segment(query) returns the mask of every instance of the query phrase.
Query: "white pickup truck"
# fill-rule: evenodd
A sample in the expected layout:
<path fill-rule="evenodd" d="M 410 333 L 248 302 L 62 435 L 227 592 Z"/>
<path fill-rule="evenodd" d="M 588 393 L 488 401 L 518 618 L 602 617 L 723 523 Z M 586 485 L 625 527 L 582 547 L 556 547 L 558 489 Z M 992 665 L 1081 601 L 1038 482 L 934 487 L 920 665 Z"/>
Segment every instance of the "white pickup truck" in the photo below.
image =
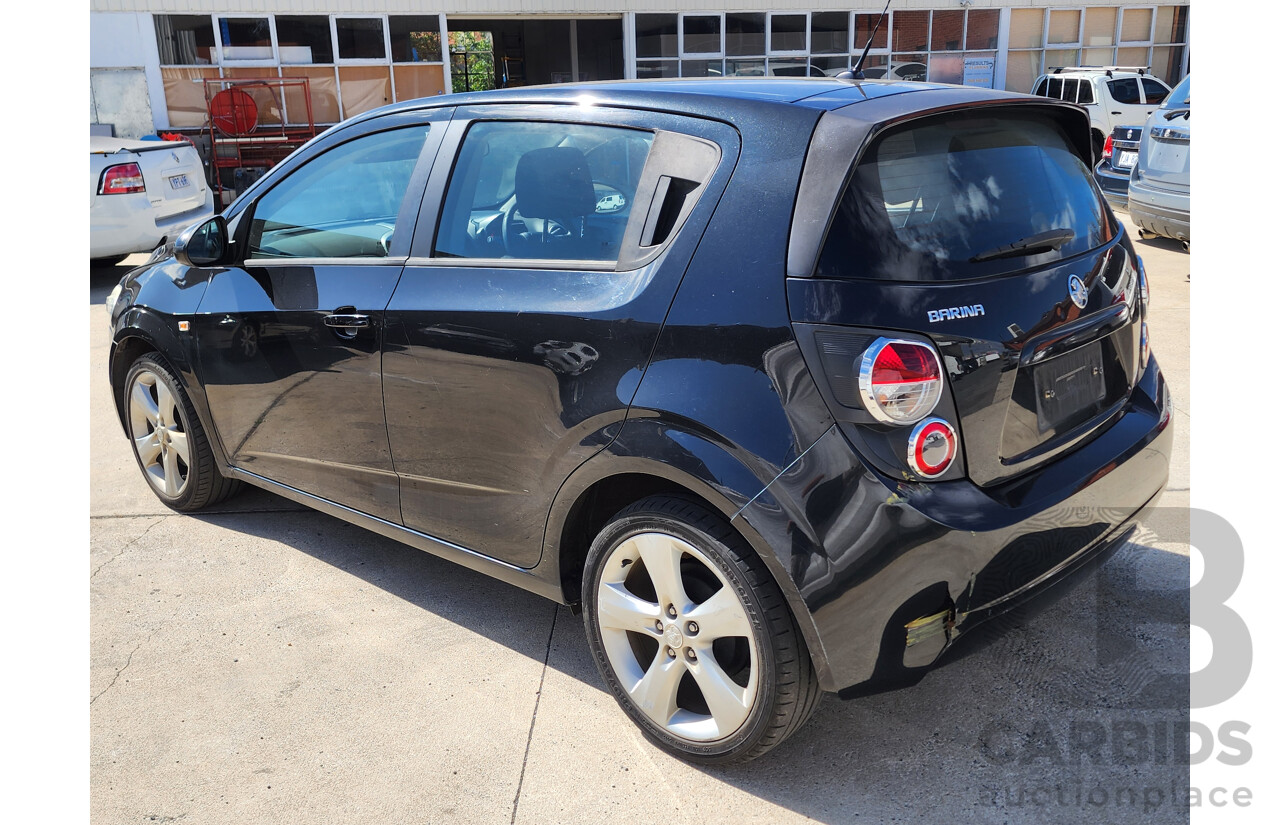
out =
<path fill-rule="evenodd" d="M 188 142 L 139 140 L 94 136 L 90 140 L 90 178 L 91 190 L 90 235 L 90 259 L 99 264 L 115 263 L 132 253 L 149 251 L 187 226 L 214 214 L 213 192 L 207 184 L 200 157 L 195 147 Z"/>
<path fill-rule="evenodd" d="M 1082 105 L 1090 113 L 1095 163 L 1100 157 L 1106 137 L 1118 126 L 1141 126 L 1171 92 L 1170 87 L 1159 79 L 1151 76 L 1145 67 L 1106 66 L 1102 67 L 1058 67 L 1039 77 L 1032 88 L 1032 94 L 1064 100 Z"/>

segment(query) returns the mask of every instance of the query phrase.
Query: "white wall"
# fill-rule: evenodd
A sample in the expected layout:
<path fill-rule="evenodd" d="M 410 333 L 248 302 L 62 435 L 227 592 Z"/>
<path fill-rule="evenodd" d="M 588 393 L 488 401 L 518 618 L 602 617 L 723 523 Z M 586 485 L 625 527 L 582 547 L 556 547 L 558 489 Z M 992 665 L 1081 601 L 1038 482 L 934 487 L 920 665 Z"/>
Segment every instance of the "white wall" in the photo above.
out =
<path fill-rule="evenodd" d="M 134 99 L 118 101 L 111 106 L 122 111 L 135 112 L 149 110 L 153 122 L 147 132 L 168 128 L 168 119 L 153 20 L 150 13 L 110 13 L 90 12 L 90 58 L 91 92 L 94 88 L 92 78 L 96 73 L 102 79 L 105 74 L 94 70 L 123 69 L 136 69 L 144 73 L 146 85 L 134 88 L 130 92 Z M 137 132 L 142 125 L 130 123 L 129 132 Z M 110 122 L 107 113 L 103 112 L 102 122 Z M 140 95 L 145 95 L 146 99 L 136 99 Z M 96 89 L 101 92 L 101 81 Z M 119 127 L 116 134 L 123 134 Z"/>

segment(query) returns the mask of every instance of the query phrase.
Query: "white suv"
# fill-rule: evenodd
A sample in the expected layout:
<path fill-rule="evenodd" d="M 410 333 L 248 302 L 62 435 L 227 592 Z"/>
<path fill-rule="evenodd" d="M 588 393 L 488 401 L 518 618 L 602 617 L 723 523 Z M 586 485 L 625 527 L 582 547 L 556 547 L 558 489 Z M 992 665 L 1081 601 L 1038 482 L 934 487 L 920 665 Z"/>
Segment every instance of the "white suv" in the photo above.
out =
<path fill-rule="evenodd" d="M 1142 125 L 1172 91 L 1163 81 L 1149 75 L 1145 67 L 1109 67 L 1058 67 L 1039 77 L 1033 86 L 1032 94 L 1073 102 L 1086 107 L 1091 119 L 1095 161 L 1100 157 L 1106 137 L 1118 126 Z"/>

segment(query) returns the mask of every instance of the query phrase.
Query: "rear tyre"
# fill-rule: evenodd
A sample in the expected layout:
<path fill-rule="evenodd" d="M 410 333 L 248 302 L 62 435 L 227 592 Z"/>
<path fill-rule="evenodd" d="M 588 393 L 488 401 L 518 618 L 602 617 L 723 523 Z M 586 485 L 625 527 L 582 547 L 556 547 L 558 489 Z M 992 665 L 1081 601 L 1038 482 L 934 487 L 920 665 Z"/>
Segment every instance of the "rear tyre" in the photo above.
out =
<path fill-rule="evenodd" d="M 166 361 L 153 352 L 138 358 L 131 367 L 125 380 L 124 397 L 126 426 L 138 465 L 152 490 L 163 503 L 173 509 L 184 512 L 197 510 L 224 500 L 239 490 L 240 482 L 222 476 L 218 470 L 206 435 L 186 392 Z"/>
<path fill-rule="evenodd" d="M 1091 131 L 1091 141 L 1093 154 L 1092 161 L 1092 165 L 1096 166 L 1102 158 L 1103 151 L 1105 146 L 1105 137 L 1099 131 Z"/>
<path fill-rule="evenodd" d="M 701 764 L 726 764 L 751 760 L 776 747 L 804 724 L 818 703 L 820 692 L 807 648 L 779 587 L 751 548 L 720 516 L 689 500 L 657 495 L 623 509 L 597 536 L 588 554 L 584 578 L 583 610 L 588 642 L 599 671 L 616 700 L 652 743 L 682 759 Z"/>

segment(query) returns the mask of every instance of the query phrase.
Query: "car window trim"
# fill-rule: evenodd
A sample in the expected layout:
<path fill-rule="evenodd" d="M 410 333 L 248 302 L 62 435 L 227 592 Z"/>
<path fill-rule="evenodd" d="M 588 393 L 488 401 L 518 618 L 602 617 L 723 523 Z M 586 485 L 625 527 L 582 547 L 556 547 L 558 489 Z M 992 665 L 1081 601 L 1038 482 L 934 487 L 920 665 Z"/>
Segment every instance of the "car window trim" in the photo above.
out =
<path fill-rule="evenodd" d="M 406 261 L 406 266 L 445 268 L 455 267 L 462 268 L 487 268 L 549 270 L 557 271 L 568 270 L 608 273 L 619 272 L 616 263 L 612 261 L 570 259 L 476 258 L 450 257 L 418 257 L 410 256 Z"/>
<path fill-rule="evenodd" d="M 373 266 L 385 265 L 403 266 L 409 260 L 408 256 L 389 256 L 385 257 L 329 257 L 287 258 L 246 258 L 238 265 L 243 267 L 298 266 Z"/>

